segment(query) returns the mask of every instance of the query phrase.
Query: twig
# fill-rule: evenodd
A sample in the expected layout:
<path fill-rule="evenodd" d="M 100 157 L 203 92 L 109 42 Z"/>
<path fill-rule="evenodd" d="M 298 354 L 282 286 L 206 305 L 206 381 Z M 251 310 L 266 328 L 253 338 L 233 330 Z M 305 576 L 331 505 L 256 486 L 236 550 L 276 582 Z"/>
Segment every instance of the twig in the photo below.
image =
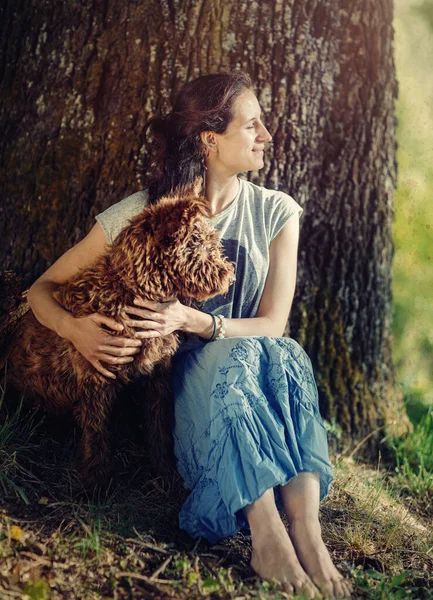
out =
<path fill-rule="evenodd" d="M 384 429 L 384 425 L 372 431 L 359 442 L 348 456 L 349 459 L 353 458 L 354 455 L 365 442 L 376 433 L 381 430 Z"/>
<path fill-rule="evenodd" d="M 172 556 L 169 556 L 157 570 L 151 575 L 149 579 L 153 581 L 154 580 L 157 578 L 160 573 L 164 571 L 167 566 L 171 561 L 172 560 Z"/>
<path fill-rule="evenodd" d="M 170 552 L 155 545 L 144 541 L 142 536 L 140 534 L 136 529 L 135 526 L 133 529 L 135 533 L 139 539 L 141 544 L 149 548 L 162 553 L 169 554 L 170 554 Z M 128 541 L 135 541 L 131 538 L 128 538 Z"/>
<path fill-rule="evenodd" d="M 82 527 L 84 531 L 88 536 L 92 536 L 92 532 L 88 525 L 83 521 L 80 517 L 76 516 L 76 520 L 79 522 Z"/>
<path fill-rule="evenodd" d="M 18 597 L 16 593 L 20 593 L 21 596 L 22 590 L 20 589 L 15 592 L 11 592 L 2 587 L 0 587 L 0 591 L 3 595 L 4 594 L 10 598 L 16 599 Z"/>
<path fill-rule="evenodd" d="M 144 575 L 132 572 L 120 572 L 115 575 L 117 578 L 126 577 L 138 579 L 144 583 L 144 587 L 150 591 L 166 595 L 168 594 L 153 583 L 170 584 L 178 584 L 179 580 L 164 579 L 156 578 L 151 580 L 151 578 Z"/>
<path fill-rule="evenodd" d="M 131 538 L 125 538 L 124 536 L 117 534 L 111 532 L 108 534 L 110 538 L 114 538 L 122 541 L 123 542 L 129 542 L 150 550 L 153 550 L 160 553 L 168 555 L 173 553 L 163 548 L 157 546 L 149 542 L 145 542 L 138 532 L 133 528 L 139 539 Z"/>
<path fill-rule="evenodd" d="M 217 559 L 219 558 L 219 555 L 212 553 L 200 553 L 200 557 L 212 558 Z M 226 558 L 224 555 L 223 558 Z"/>
<path fill-rule="evenodd" d="M 166 555 L 171 554 L 170 552 L 153 544 L 132 538 L 126 538 L 125 540 L 126 542 L 130 542 L 138 545 L 144 548 L 158 552 Z"/>
<path fill-rule="evenodd" d="M 25 551 L 21 551 L 20 554 L 21 556 L 25 556 L 33 561 L 32 566 L 32 568 L 36 564 L 43 564 L 47 566 L 52 566 L 53 562 L 52 561 L 42 557 L 32 552 Z"/>
<path fill-rule="evenodd" d="M 154 584 L 149 582 L 149 580 L 146 576 L 131 572 L 120 572 L 116 574 L 116 577 L 121 578 L 123 577 L 128 578 L 132 578 L 137 579 L 142 582 L 144 587 L 149 591 L 160 594 L 166 595 L 164 591 Z"/>
<path fill-rule="evenodd" d="M 415 554 L 421 556 L 429 558 L 432 561 L 433 557 L 429 555 L 429 553 L 432 549 L 433 547 L 426 551 L 427 552 L 422 552 L 409 549 L 401 548 L 393 548 L 393 551 L 398 551 L 402 552 Z"/>
<path fill-rule="evenodd" d="M 194 547 L 191 552 L 192 552 L 193 555 L 196 551 L 201 541 L 201 538 L 199 537 L 196 542 L 194 546 Z"/>

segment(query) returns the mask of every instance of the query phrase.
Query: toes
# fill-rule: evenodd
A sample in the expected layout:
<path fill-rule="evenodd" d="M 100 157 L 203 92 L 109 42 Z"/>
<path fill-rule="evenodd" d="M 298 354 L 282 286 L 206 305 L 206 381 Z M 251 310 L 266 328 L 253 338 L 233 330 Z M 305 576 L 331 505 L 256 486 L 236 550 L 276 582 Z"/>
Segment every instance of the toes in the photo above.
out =
<path fill-rule="evenodd" d="M 346 596 L 346 592 L 345 587 L 341 580 L 334 580 L 334 587 L 335 597 L 338 598 L 345 598 Z"/>
<path fill-rule="evenodd" d="M 351 594 L 353 590 L 353 586 L 351 580 L 347 579 L 341 577 L 341 578 L 334 582 L 334 587 L 337 597 L 346 598 L 351 598 Z"/>
<path fill-rule="evenodd" d="M 312 583 L 295 579 L 291 582 L 281 582 L 281 585 L 284 591 L 289 594 L 301 594 L 305 597 L 309 599 L 320 598 L 320 592 Z"/>
<path fill-rule="evenodd" d="M 310 580 L 304 581 L 295 580 L 293 583 L 295 588 L 295 592 L 298 594 L 302 594 L 308 598 L 319 598 L 320 594 L 318 589 Z"/>
<path fill-rule="evenodd" d="M 316 584 L 319 588 L 321 592 L 327 599 L 330 598 L 335 598 L 334 589 L 334 588 L 333 584 L 331 580 L 324 582 L 320 584 Z"/>
<path fill-rule="evenodd" d="M 341 582 L 344 588 L 345 596 L 343 597 L 347 598 L 350 598 L 353 590 L 353 586 L 352 582 L 348 579 L 342 579 Z"/>
<path fill-rule="evenodd" d="M 323 595 L 328 599 L 341 598 L 351 598 L 352 586 L 350 580 L 340 578 L 338 579 L 331 579 L 324 582 L 315 582 L 318 587 Z"/>
<path fill-rule="evenodd" d="M 280 585 L 282 585 L 284 592 L 286 592 L 288 594 L 293 594 L 294 592 L 294 588 L 291 584 L 287 582 L 284 582 Z"/>
<path fill-rule="evenodd" d="M 300 592 L 301 593 L 308 598 L 317 599 L 321 597 L 320 591 L 313 585 L 309 585 L 303 587 Z"/>

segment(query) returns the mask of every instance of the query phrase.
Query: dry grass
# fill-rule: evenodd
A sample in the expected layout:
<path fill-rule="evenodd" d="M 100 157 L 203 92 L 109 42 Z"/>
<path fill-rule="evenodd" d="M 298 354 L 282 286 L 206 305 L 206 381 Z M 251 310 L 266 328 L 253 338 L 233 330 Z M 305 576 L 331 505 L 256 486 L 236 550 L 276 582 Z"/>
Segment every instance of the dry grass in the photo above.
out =
<path fill-rule="evenodd" d="M 348 460 L 340 459 L 336 466 L 337 479 L 333 494 L 324 507 L 323 511 L 343 511 L 345 515 L 345 523 L 326 522 L 325 535 L 329 544 L 339 543 L 344 549 L 345 555 L 349 561 L 375 570 L 392 577 L 408 571 L 406 582 L 426 589 L 430 586 L 433 592 L 433 529 L 431 523 L 432 514 L 422 511 L 414 498 L 401 495 L 401 490 L 387 470 Z"/>
<path fill-rule="evenodd" d="M 74 454 L 74 438 L 67 426 L 62 430 L 48 422 L 40 423 L 30 414 L 13 423 L 14 435 L 9 436 L 7 446 L 0 446 L 0 467 L 3 477 L 0 489 L 0 599 L 81 599 L 202 598 L 272 599 L 289 598 L 275 586 L 258 580 L 250 568 L 250 537 L 243 534 L 211 546 L 204 541 L 194 541 L 177 527 L 177 513 L 187 495 L 179 478 L 168 481 L 150 479 L 136 446 L 129 441 L 133 435 L 120 424 L 115 434 L 115 483 L 104 498 L 78 498 L 73 495 L 74 485 L 71 464 Z M 350 574 L 355 584 L 354 598 L 391 600 L 395 598 L 433 599 L 433 538 L 431 505 L 406 494 L 400 481 L 396 481 L 393 471 L 341 457 L 334 457 L 336 481 L 321 510 L 324 538 L 338 567 L 346 574 Z"/>

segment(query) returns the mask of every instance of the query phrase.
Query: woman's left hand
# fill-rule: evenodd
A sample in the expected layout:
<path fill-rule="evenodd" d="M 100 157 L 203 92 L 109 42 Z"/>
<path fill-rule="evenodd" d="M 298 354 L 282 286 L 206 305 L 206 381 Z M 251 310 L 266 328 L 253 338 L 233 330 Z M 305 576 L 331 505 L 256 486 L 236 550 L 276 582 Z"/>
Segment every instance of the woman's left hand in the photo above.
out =
<path fill-rule="evenodd" d="M 126 306 L 125 311 L 128 315 L 134 315 L 123 323 L 136 329 L 137 337 L 142 338 L 151 338 L 165 336 L 177 330 L 181 330 L 185 323 L 185 307 L 175 298 L 171 298 L 163 302 L 157 302 L 147 301 L 140 298 L 135 298 L 134 302 L 134 306 Z M 138 319 L 133 317 L 139 317 Z"/>

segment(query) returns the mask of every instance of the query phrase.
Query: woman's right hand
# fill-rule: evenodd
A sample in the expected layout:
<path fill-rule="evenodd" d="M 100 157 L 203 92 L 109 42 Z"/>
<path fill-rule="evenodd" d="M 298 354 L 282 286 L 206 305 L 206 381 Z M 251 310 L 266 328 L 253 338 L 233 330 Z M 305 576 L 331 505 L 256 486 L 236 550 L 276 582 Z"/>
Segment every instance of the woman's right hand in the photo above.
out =
<path fill-rule="evenodd" d="M 123 326 L 110 317 L 95 313 L 84 317 L 72 317 L 63 333 L 63 337 L 72 343 L 80 353 L 98 372 L 107 377 L 115 379 L 115 374 L 101 364 L 102 362 L 114 365 L 122 365 L 133 361 L 135 356 L 140 350 L 142 343 L 140 339 L 116 336 L 112 335 L 104 329 L 103 325 L 115 331 L 123 331 Z"/>

